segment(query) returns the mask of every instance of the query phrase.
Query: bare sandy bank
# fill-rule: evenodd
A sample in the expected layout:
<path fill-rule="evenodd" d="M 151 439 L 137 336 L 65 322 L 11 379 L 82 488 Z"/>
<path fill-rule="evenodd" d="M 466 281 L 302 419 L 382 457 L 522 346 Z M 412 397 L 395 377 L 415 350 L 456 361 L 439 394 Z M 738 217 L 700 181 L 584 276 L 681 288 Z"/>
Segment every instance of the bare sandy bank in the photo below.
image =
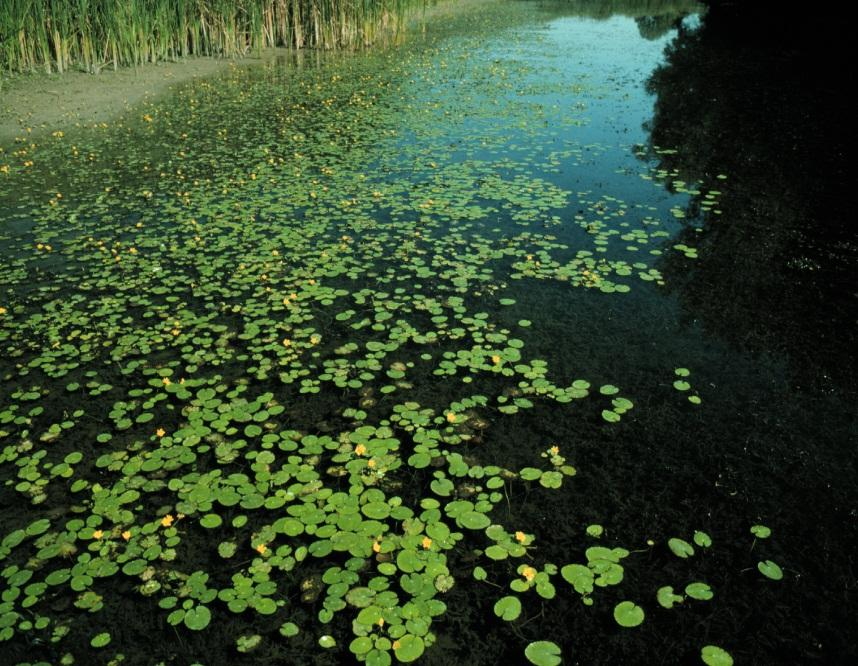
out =
<path fill-rule="evenodd" d="M 31 138 L 41 134 L 108 120 L 148 99 L 160 96 L 172 87 L 197 78 L 208 77 L 228 67 L 260 62 L 260 57 L 248 57 L 238 60 L 198 57 L 179 61 L 145 65 L 141 67 L 106 71 L 96 75 L 73 71 L 55 75 L 37 74 L 0 78 L 0 147 L 7 147 L 19 137 Z"/>

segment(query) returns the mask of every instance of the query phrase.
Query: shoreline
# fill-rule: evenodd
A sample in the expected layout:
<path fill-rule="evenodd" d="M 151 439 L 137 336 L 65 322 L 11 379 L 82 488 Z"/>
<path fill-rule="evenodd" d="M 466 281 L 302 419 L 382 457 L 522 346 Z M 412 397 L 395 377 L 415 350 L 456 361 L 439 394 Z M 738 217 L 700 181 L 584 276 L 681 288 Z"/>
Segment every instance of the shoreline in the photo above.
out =
<path fill-rule="evenodd" d="M 71 70 L 63 73 L 0 74 L 0 156 L 12 150 L 15 145 L 33 140 L 56 131 L 63 131 L 112 120 L 124 112 L 167 93 L 172 88 L 193 80 L 210 77 L 229 68 L 263 63 L 280 54 L 294 55 L 295 49 L 278 47 L 265 49 L 236 58 L 209 56 L 189 56 L 177 61 L 162 61 L 131 68 L 107 69 L 97 74 Z M 441 1 L 427 8 L 413 10 L 407 21 L 408 31 L 425 29 L 427 18 L 447 12 L 457 4 Z"/>
<path fill-rule="evenodd" d="M 260 56 L 250 55 L 240 59 L 205 57 L 190 57 L 182 60 L 147 64 L 142 67 L 107 70 L 97 74 L 74 71 L 57 74 L 37 73 L 0 77 L 0 151 L 23 141 L 28 141 L 43 135 L 110 120 L 145 101 L 161 96 L 176 86 L 197 79 L 210 77 L 232 66 L 241 66 L 262 62 L 270 53 Z"/>

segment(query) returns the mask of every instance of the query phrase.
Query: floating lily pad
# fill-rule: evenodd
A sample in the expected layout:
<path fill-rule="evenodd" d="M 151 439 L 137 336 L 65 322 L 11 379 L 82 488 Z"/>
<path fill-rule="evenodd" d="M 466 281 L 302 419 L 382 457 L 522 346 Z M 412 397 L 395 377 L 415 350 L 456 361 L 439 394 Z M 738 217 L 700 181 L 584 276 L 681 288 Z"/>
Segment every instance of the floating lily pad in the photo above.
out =
<path fill-rule="evenodd" d="M 528 644 L 525 650 L 525 655 L 528 661 L 536 666 L 556 666 L 561 663 L 561 648 L 553 642 L 549 641 L 537 641 Z"/>
<path fill-rule="evenodd" d="M 640 625 L 644 620 L 645 614 L 642 608 L 629 601 L 623 601 L 616 605 L 613 612 L 616 622 L 621 626 L 629 628 Z"/>

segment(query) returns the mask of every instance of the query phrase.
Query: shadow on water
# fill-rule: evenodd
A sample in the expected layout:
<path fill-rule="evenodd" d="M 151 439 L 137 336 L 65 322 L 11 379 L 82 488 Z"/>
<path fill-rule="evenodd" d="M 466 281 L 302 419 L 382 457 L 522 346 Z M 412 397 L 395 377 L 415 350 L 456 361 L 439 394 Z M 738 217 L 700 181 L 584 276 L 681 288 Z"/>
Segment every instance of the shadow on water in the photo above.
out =
<path fill-rule="evenodd" d="M 667 49 L 665 62 L 648 80 L 648 90 L 657 96 L 649 145 L 675 148 L 677 153 L 660 156 L 660 165 L 722 191 L 719 215 L 708 214 L 700 232 L 691 229 L 682 236 L 701 249 L 701 258 L 692 264 L 668 259 L 663 267 L 688 316 L 700 319 L 707 331 L 743 349 L 785 352 L 797 385 L 811 384 L 824 391 L 855 391 L 855 327 L 858 298 L 854 270 L 858 250 L 852 207 L 850 156 L 845 138 L 853 121 L 854 106 L 844 93 L 854 81 L 854 71 L 841 69 L 851 38 L 827 17 L 801 12 L 777 12 L 716 2 L 696 29 L 683 29 Z M 702 197 L 696 197 L 691 210 L 698 210 Z M 717 174 L 729 174 L 728 180 L 717 180 Z"/>

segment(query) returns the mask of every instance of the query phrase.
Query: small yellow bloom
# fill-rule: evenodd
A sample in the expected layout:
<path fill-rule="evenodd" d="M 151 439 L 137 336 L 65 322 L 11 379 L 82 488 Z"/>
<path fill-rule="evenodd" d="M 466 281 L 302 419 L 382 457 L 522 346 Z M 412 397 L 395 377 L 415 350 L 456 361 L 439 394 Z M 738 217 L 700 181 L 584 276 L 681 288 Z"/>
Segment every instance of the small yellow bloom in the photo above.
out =
<path fill-rule="evenodd" d="M 162 526 L 167 527 L 171 526 L 174 521 L 174 517 L 170 514 L 166 514 L 160 521 Z"/>
<path fill-rule="evenodd" d="M 395 640 L 392 644 L 392 649 L 395 650 L 399 649 L 401 646 L 401 644 L 399 640 Z"/>
<path fill-rule="evenodd" d="M 5 315 L 8 311 L 6 307 L 4 307 L 0 306 L 0 315 Z"/>
<path fill-rule="evenodd" d="M 282 342 L 283 346 L 285 347 L 289 347 L 292 345 L 292 341 L 288 338 L 284 338 L 284 339 Z"/>
<path fill-rule="evenodd" d="M 158 428 L 155 433 L 158 438 L 162 438 L 166 435 L 166 431 L 162 428 Z"/>
<path fill-rule="evenodd" d="M 431 547 L 432 543 L 432 539 L 428 537 L 424 537 L 421 543 L 422 547 L 427 550 Z"/>
<path fill-rule="evenodd" d="M 375 541 L 372 546 L 372 548 L 375 553 L 379 553 L 381 550 L 381 546 L 379 541 Z"/>
<path fill-rule="evenodd" d="M 126 541 L 130 540 L 131 536 L 132 535 L 130 530 L 126 530 L 121 533 L 122 538 Z"/>
<path fill-rule="evenodd" d="M 101 539 L 103 536 L 103 531 L 101 530 L 95 530 L 92 535 L 94 539 Z"/>
<path fill-rule="evenodd" d="M 264 544 L 260 544 L 254 549 L 261 555 L 265 554 L 268 550 L 267 546 Z"/>
<path fill-rule="evenodd" d="M 171 380 L 167 377 L 163 377 L 162 379 L 162 383 L 164 386 L 168 386 L 172 384 Z"/>
<path fill-rule="evenodd" d="M 531 567 L 525 567 L 522 573 L 523 577 L 529 582 L 533 580 L 537 573 L 535 569 Z"/>
<path fill-rule="evenodd" d="M 492 355 L 491 359 L 494 364 L 496 365 L 500 363 L 501 361 L 501 357 L 498 355 Z"/>
<path fill-rule="evenodd" d="M 525 533 L 521 531 L 516 531 L 515 534 L 515 538 L 519 543 L 523 543 L 526 539 L 527 538 Z"/>
<path fill-rule="evenodd" d="M 456 417 L 455 413 L 451 412 L 448 412 L 446 416 L 446 420 L 451 423 L 453 423 L 456 421 Z"/>
<path fill-rule="evenodd" d="M 144 114 L 143 119 L 145 121 L 151 123 L 153 120 L 152 116 L 148 114 Z"/>
<path fill-rule="evenodd" d="M 367 467 L 371 468 L 369 469 L 374 469 L 376 466 L 376 461 L 373 459 L 371 459 L 367 461 Z"/>
<path fill-rule="evenodd" d="M 560 450 L 558 446 L 554 445 L 555 446 L 550 447 L 549 452 L 553 455 L 555 456 L 559 454 Z"/>
<path fill-rule="evenodd" d="M 377 622 L 377 626 L 382 627 L 384 626 L 385 622 L 383 618 L 379 618 L 379 619 Z"/>
<path fill-rule="evenodd" d="M 358 444 L 355 448 L 355 453 L 359 456 L 361 456 L 365 454 L 367 450 L 364 444 Z"/>

